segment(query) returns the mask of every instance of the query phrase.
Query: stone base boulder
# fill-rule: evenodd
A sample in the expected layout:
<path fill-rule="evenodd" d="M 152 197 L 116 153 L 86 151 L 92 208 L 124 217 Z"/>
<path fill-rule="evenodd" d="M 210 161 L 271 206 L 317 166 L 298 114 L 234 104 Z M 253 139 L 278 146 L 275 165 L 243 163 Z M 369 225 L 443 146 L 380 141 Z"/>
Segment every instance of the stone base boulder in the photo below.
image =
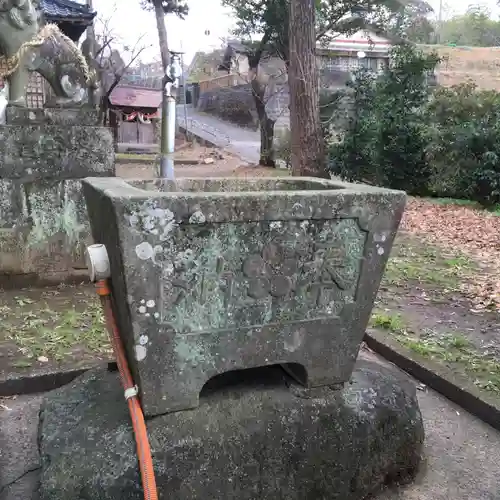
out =
<path fill-rule="evenodd" d="M 419 465 L 424 437 L 423 425 L 414 387 L 401 372 L 366 361 L 359 361 L 350 381 L 343 389 L 327 388 L 306 390 L 294 384 L 279 366 L 230 373 L 212 379 L 204 389 L 199 408 L 156 417 L 147 421 L 160 499 L 179 500 L 278 500 L 362 500 L 388 483 L 410 480 Z M 132 429 L 118 374 L 103 370 L 90 372 L 50 395 L 42 407 L 39 437 L 42 466 L 40 500 L 139 500 L 143 498 Z"/>

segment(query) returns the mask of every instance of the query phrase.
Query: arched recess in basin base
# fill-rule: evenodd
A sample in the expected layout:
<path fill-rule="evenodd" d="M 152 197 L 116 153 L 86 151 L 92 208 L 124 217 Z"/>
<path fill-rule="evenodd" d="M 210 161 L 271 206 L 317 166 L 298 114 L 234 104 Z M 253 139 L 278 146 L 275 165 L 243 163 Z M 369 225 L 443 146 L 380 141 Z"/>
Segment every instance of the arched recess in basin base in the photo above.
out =
<path fill-rule="evenodd" d="M 298 385 L 307 386 L 307 372 L 304 366 L 298 363 L 285 363 L 235 370 L 216 375 L 211 378 L 204 384 L 200 393 L 200 400 L 225 391 L 260 388 L 269 388 L 293 384 Z"/>

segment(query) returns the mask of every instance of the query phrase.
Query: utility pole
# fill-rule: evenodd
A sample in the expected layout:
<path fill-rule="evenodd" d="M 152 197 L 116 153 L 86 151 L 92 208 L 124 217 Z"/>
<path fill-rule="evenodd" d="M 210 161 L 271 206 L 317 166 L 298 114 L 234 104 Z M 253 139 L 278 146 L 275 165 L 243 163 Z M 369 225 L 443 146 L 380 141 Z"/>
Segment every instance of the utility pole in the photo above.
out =
<path fill-rule="evenodd" d="M 183 102 L 184 116 L 185 134 L 187 140 L 189 137 L 188 127 L 187 106 L 187 89 L 186 74 L 183 53 L 184 55 L 183 47 L 183 43 L 181 39 L 180 46 L 181 50 L 180 63 L 182 70 L 182 79 L 181 83 L 183 90 Z"/>
<path fill-rule="evenodd" d="M 90 55 L 94 57 L 95 55 L 95 36 L 94 23 L 92 20 L 92 22 L 87 28 L 86 33 L 90 43 L 89 48 L 91 50 L 91 54 Z M 89 11 L 93 11 L 93 4 L 92 0 L 86 0 L 86 4 L 89 10 Z"/>
<path fill-rule="evenodd" d="M 442 19 L 443 15 L 443 0 L 440 0 L 439 4 L 438 17 L 438 25 L 436 41 L 438 45 L 441 41 Z"/>

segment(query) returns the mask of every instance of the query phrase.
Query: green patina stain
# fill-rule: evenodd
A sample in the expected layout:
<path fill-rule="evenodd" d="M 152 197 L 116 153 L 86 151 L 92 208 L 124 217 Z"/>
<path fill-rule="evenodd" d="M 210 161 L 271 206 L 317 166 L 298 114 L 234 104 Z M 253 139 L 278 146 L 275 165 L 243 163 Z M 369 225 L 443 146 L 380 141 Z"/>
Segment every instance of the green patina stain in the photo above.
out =
<path fill-rule="evenodd" d="M 176 331 L 199 331 L 204 329 L 207 324 L 211 325 L 215 329 L 223 327 L 224 321 L 222 314 L 224 310 L 224 298 L 220 291 L 220 286 L 218 282 L 218 276 L 216 271 L 222 250 L 221 242 L 215 236 L 207 246 L 206 250 L 197 255 L 195 260 L 189 252 L 187 257 L 182 253 L 178 255 L 176 265 L 186 265 L 185 279 L 195 286 L 185 294 L 184 300 L 178 303 L 173 325 Z M 199 272 L 200 268 L 206 269 L 204 273 Z"/>
<path fill-rule="evenodd" d="M 34 191 L 28 194 L 28 204 L 30 208 L 30 214 L 32 222 L 32 226 L 27 238 L 27 246 L 37 248 L 45 246 L 51 238 L 58 236 L 62 237 L 65 245 L 69 248 L 73 248 L 81 242 L 82 232 L 87 228 L 80 220 L 78 208 L 76 202 L 66 194 L 60 202 L 59 193 L 53 190 L 46 190 Z"/>
<path fill-rule="evenodd" d="M 170 315 L 168 320 L 175 330 L 179 332 L 196 332 L 206 330 L 208 325 L 213 329 L 225 328 L 228 320 L 233 314 L 232 305 L 227 299 L 227 288 L 233 285 L 224 281 L 224 273 L 229 271 L 227 263 L 237 257 L 234 250 L 238 248 L 237 241 L 237 236 L 233 228 L 229 225 L 227 234 L 221 235 L 215 231 L 211 232 L 204 245 L 199 247 L 195 244 L 194 249 L 188 248 L 184 251 L 178 252 L 173 263 L 174 269 L 183 269 L 182 282 L 187 287 L 179 291 L 176 303 L 175 311 Z"/>
<path fill-rule="evenodd" d="M 366 237 L 353 218 L 331 221 L 311 222 L 305 221 L 220 224 L 187 225 L 176 227 L 168 241 L 163 242 L 163 254 L 166 260 L 162 264 L 164 271 L 162 280 L 161 321 L 169 325 L 175 332 L 187 334 L 334 316 L 338 314 L 346 304 L 354 301 Z"/>

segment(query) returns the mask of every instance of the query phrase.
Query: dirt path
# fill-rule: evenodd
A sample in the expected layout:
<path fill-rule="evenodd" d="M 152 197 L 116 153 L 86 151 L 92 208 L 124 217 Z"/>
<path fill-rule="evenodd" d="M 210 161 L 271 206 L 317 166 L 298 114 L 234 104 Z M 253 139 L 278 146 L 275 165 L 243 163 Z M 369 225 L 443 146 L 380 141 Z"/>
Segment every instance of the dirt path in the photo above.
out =
<path fill-rule="evenodd" d="M 289 175 L 289 170 L 266 168 L 249 164 L 243 161 L 237 156 L 226 151 L 198 145 L 190 146 L 176 152 L 176 160 L 184 160 L 199 161 L 197 165 L 184 165 L 179 163 L 175 167 L 175 177 L 242 177 L 285 176 Z M 128 163 L 121 163 L 118 159 L 116 167 L 116 175 L 125 178 L 142 178 L 147 179 L 159 177 L 154 159 L 134 163 L 129 160 L 137 155 L 121 155 L 122 158 L 128 157 Z M 150 154 L 145 158 L 152 158 Z"/>
<path fill-rule="evenodd" d="M 201 165 L 185 165 L 177 166 L 175 170 L 175 174 L 177 178 L 218 177 L 262 177 L 289 176 L 289 171 L 282 169 L 278 170 L 256 166 L 246 165 L 242 166 L 240 162 L 231 161 L 219 161 L 217 166 L 200 164 Z M 133 164 L 117 165 L 117 175 L 121 177 L 130 179 L 134 178 L 151 179 L 158 178 L 154 165 L 147 165 L 140 163 Z"/>

